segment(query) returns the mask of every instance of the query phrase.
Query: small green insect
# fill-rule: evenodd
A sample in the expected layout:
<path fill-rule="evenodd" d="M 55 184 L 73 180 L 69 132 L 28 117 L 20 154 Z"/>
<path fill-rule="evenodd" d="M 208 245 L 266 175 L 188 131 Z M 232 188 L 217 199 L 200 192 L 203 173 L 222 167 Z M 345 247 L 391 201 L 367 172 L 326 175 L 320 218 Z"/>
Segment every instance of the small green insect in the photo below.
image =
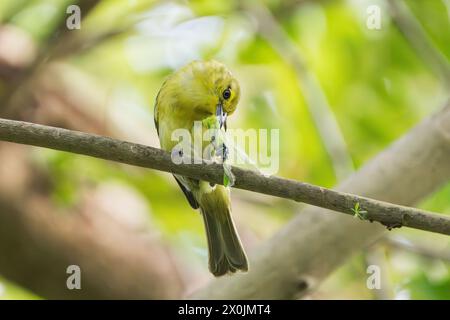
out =
<path fill-rule="evenodd" d="M 362 209 L 360 206 L 359 202 L 356 202 L 353 209 L 352 207 L 351 209 L 354 214 L 354 217 L 362 220 L 366 220 L 367 218 L 367 214 L 368 212 L 364 210 L 360 210 Z"/>
<path fill-rule="evenodd" d="M 223 184 L 226 188 L 227 187 L 230 185 L 230 177 L 228 176 L 226 172 L 224 172 L 223 180 Z"/>
<path fill-rule="evenodd" d="M 234 184 L 234 177 L 231 172 L 231 168 L 227 165 L 225 163 L 228 157 L 228 149 L 225 142 L 225 138 L 224 133 L 220 128 L 220 124 L 219 120 L 217 116 L 213 115 L 203 120 L 202 123 L 206 128 L 213 131 L 211 139 L 211 143 L 213 144 L 215 150 L 215 154 L 221 157 L 224 168 L 223 185 L 226 187 L 230 186 Z"/>
<path fill-rule="evenodd" d="M 214 116 L 211 116 L 202 120 L 202 124 L 208 129 L 220 129 L 220 125 L 217 116 L 213 115 Z"/>

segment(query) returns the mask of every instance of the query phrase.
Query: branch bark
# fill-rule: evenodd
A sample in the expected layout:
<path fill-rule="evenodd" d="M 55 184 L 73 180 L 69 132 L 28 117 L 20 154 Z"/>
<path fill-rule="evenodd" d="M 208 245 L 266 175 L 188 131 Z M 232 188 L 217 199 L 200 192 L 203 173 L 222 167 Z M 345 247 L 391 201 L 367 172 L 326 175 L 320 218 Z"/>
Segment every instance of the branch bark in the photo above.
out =
<path fill-rule="evenodd" d="M 194 293 L 190 298 L 216 299 L 289 299 L 301 297 L 319 285 L 321 281 L 354 253 L 368 246 L 385 234 L 384 229 L 377 225 L 364 223 L 346 216 L 329 214 L 329 210 L 312 207 L 307 207 L 271 239 L 267 241 L 257 250 L 250 254 L 250 269 L 248 273 L 214 280 L 206 287 Z M 450 106 L 447 106 L 435 115 L 425 120 L 337 187 L 338 191 L 354 192 L 382 200 L 408 205 L 415 203 L 450 180 Z"/>
<path fill-rule="evenodd" d="M 0 119 L 0 140 L 43 147 L 80 154 L 173 173 L 208 181 L 222 185 L 224 172 L 222 166 L 218 164 L 176 164 L 172 162 L 170 154 L 162 150 L 155 148 L 91 134 L 19 121 Z M 232 171 L 236 178 L 234 187 L 293 200 L 352 215 L 356 206 L 365 211 L 364 218 L 370 221 L 378 221 L 389 229 L 404 226 L 450 235 L 450 217 L 403 206 L 393 204 L 347 193 L 332 190 L 305 183 L 273 176 L 268 177 L 258 172 L 233 167 Z M 443 112 L 449 119 L 450 105 Z"/>

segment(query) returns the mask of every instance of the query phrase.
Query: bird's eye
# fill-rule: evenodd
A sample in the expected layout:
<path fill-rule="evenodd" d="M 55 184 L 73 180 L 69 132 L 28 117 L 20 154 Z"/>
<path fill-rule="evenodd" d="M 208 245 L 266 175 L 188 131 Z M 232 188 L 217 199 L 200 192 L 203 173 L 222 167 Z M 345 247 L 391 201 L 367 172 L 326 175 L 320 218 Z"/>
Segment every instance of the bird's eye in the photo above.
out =
<path fill-rule="evenodd" d="M 227 89 L 223 91 L 223 97 L 226 101 L 227 100 L 231 97 L 231 91 L 228 87 Z"/>

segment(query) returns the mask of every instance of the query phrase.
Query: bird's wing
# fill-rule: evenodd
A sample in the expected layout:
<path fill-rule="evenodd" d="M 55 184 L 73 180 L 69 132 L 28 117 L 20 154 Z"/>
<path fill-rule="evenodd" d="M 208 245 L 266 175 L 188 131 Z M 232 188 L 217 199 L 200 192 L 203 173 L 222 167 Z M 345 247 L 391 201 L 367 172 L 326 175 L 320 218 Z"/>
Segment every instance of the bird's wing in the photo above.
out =
<path fill-rule="evenodd" d="M 174 174 L 174 177 L 184 194 L 190 205 L 193 209 L 198 209 L 199 205 L 194 196 L 192 192 L 181 182 L 179 178 L 177 178 Z M 156 101 L 154 109 L 154 120 L 155 126 L 159 137 L 159 126 L 158 115 L 159 117 L 158 110 L 158 102 L 159 92 L 156 98 Z"/>
<path fill-rule="evenodd" d="M 157 132 L 159 138 L 159 130 L 158 113 L 158 104 L 156 101 L 154 108 L 154 122 Z M 157 102 L 158 100 L 158 99 L 159 93 L 156 99 Z"/>
<path fill-rule="evenodd" d="M 174 177 L 184 194 L 189 203 L 193 209 L 198 209 L 199 207 L 199 205 L 192 192 L 181 182 L 178 177 L 174 175 Z"/>

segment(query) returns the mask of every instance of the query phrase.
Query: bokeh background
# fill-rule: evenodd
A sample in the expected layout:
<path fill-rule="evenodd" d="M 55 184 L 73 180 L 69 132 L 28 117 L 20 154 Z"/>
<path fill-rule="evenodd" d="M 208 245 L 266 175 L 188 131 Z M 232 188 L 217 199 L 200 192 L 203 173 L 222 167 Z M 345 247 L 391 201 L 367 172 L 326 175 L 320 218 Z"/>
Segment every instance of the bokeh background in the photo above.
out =
<path fill-rule="evenodd" d="M 280 128 L 280 169 L 278 175 L 327 187 L 332 187 L 409 130 L 422 119 L 443 107 L 449 97 L 450 0 L 394 1 L 361 0 L 347 1 L 278 0 L 256 1 L 135 1 L 127 0 L 81 1 L 82 19 L 80 30 L 68 31 L 65 22 L 70 15 L 66 10 L 73 0 L 1 0 L 0 5 L 0 116 L 106 135 L 158 147 L 158 141 L 153 122 L 153 106 L 156 95 L 165 77 L 178 68 L 195 59 L 216 59 L 226 64 L 240 81 L 243 92 L 238 111 L 229 120 L 230 128 Z M 158 238 L 168 246 L 182 266 L 187 291 L 209 282 L 206 245 L 201 217 L 191 209 L 170 174 L 55 151 L 0 143 L 0 192 L 14 202 L 18 193 L 22 202 L 36 198 L 62 215 L 104 215 L 140 235 Z M 309 297 L 313 299 L 450 299 L 450 242 L 447 237 L 403 228 L 389 233 L 387 239 L 356 255 L 337 270 Z M 234 217 L 245 246 L 249 252 L 277 231 L 297 212 L 300 204 L 238 190 L 232 190 Z M 0 299 L 42 299 L 35 291 L 0 275 Z M 420 203 L 418 208 L 450 214 L 450 183 Z M 366 288 L 367 266 L 376 262 L 383 270 L 383 290 L 370 290 Z M 371 29 L 367 26 L 368 8 L 371 4 L 380 9 L 381 29 Z M 402 20 L 411 33 L 402 32 Z M 398 15 L 392 14 L 394 8 L 400 9 Z"/>

